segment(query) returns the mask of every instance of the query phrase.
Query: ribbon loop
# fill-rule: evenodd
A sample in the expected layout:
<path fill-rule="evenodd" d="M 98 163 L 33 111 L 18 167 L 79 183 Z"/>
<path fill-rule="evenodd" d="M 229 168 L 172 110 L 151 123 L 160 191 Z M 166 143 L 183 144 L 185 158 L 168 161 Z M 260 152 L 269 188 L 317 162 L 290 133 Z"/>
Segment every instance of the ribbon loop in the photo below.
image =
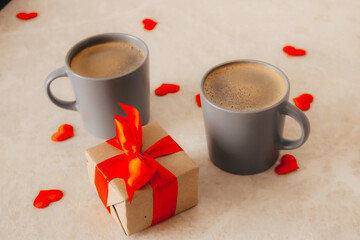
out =
<path fill-rule="evenodd" d="M 140 117 L 138 110 L 135 108 L 124 104 L 118 103 L 123 109 L 126 114 L 128 114 L 125 118 L 117 115 L 114 117 L 116 129 L 116 137 L 107 141 L 111 145 L 123 151 L 127 155 L 134 153 L 140 153 L 142 146 L 142 131 Z"/>
<path fill-rule="evenodd" d="M 158 169 L 158 165 L 156 161 L 151 157 L 146 155 L 136 154 L 136 156 L 132 157 L 131 158 L 128 165 L 129 174 L 129 178 L 127 179 L 127 183 L 128 185 L 136 190 L 140 189 L 143 186 L 148 182 L 149 182 L 152 177 L 157 169 Z"/>
<path fill-rule="evenodd" d="M 183 151 L 183 149 L 170 137 L 172 136 L 166 136 L 147 149 L 144 154 L 148 154 L 154 158 L 162 156 L 171 154 L 176 152 Z"/>

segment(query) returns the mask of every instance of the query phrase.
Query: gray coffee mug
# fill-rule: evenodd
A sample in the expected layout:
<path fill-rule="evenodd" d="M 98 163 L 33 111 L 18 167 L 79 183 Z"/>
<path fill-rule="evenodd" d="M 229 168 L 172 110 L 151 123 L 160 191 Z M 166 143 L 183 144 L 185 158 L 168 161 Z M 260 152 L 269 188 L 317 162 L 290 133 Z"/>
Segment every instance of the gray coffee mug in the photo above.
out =
<path fill-rule="evenodd" d="M 303 112 L 293 105 L 288 102 L 290 85 L 287 77 L 282 71 L 274 66 L 264 62 L 253 60 L 235 60 L 218 65 L 208 71 L 204 76 L 201 82 L 200 91 L 207 141 L 209 155 L 211 160 L 215 165 L 224 170 L 231 173 L 245 175 L 258 173 L 266 170 L 272 166 L 278 158 L 279 154 L 279 150 L 286 150 L 298 148 L 307 140 L 310 130 L 310 125 L 308 119 Z M 286 85 L 286 91 L 281 100 L 274 104 L 263 109 L 251 111 L 234 111 L 223 108 L 211 102 L 205 95 L 203 89 L 203 85 L 206 78 L 210 73 L 216 69 L 232 63 L 245 63 L 243 62 L 262 65 L 273 71 L 279 73 Z M 282 137 L 284 125 L 285 114 L 295 119 L 300 126 L 302 131 L 301 137 L 296 140 L 288 140 Z"/>
<path fill-rule="evenodd" d="M 72 47 L 68 52 L 65 59 L 65 66 L 58 69 L 53 72 L 46 78 L 45 87 L 47 94 L 52 102 L 56 105 L 62 108 L 78 111 L 80 112 L 85 128 L 93 135 L 97 137 L 108 139 L 115 136 L 115 130 L 114 115 L 119 115 L 124 116 L 126 115 L 118 104 L 118 102 L 133 106 L 139 110 L 142 125 L 148 123 L 150 115 L 150 102 L 149 73 L 149 53 L 148 48 L 144 42 L 137 37 L 122 33 L 108 33 L 91 37 L 81 41 Z M 119 41 L 131 44 L 140 48 L 144 54 L 144 61 L 134 70 L 123 75 L 105 78 L 93 78 L 80 75 L 74 72 L 70 67 L 71 59 L 79 52 L 85 48 L 93 45 L 111 41 Z M 51 82 L 60 77 L 69 77 L 75 94 L 76 101 L 64 101 L 54 96 L 50 89 Z"/>

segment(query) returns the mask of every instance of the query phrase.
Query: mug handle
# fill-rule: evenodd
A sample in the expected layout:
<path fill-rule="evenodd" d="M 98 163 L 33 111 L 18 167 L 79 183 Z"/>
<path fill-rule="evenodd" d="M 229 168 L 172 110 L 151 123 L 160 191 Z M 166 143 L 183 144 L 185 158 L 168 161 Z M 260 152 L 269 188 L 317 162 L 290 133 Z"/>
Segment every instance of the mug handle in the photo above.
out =
<path fill-rule="evenodd" d="M 296 107 L 288 102 L 286 100 L 280 109 L 280 113 L 291 117 L 296 120 L 299 125 L 300 125 L 302 133 L 300 138 L 296 140 L 289 140 L 284 138 L 280 136 L 280 139 L 277 145 L 277 149 L 282 150 L 288 150 L 297 148 L 304 144 L 308 137 L 310 132 L 310 124 L 308 119 L 304 113 Z"/>
<path fill-rule="evenodd" d="M 76 101 L 65 101 L 58 98 L 54 96 L 50 89 L 51 82 L 58 78 L 62 77 L 66 77 L 68 76 L 66 72 L 65 67 L 62 67 L 54 71 L 48 75 L 45 81 L 45 88 L 48 96 L 53 103 L 59 107 L 66 109 L 73 110 L 77 111 L 78 110 L 77 106 Z"/>

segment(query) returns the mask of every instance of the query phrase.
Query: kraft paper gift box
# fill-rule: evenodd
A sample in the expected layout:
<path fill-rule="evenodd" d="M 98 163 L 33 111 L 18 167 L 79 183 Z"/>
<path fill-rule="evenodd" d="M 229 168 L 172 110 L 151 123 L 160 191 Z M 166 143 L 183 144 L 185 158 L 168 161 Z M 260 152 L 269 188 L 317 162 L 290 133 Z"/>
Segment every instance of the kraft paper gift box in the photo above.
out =
<path fill-rule="evenodd" d="M 132 200 L 127 191 L 127 185 L 124 179 L 120 178 L 114 178 L 107 183 L 107 196 L 103 201 L 112 216 L 121 227 L 127 236 L 140 231 L 153 225 L 156 223 L 190 208 L 196 205 L 198 201 L 198 184 L 199 168 L 188 156 L 182 149 L 179 151 L 163 156 L 153 158 L 163 167 L 173 174 L 176 178 L 177 182 L 177 186 L 168 192 L 162 190 L 161 185 L 159 190 L 153 190 L 152 179 L 139 189 L 134 192 Z M 99 192 L 95 183 L 96 168 L 99 164 L 112 158 L 115 156 L 124 155 L 124 152 L 106 142 L 87 149 L 85 153 L 86 157 L 89 176 L 91 185 Z M 158 123 L 150 123 L 142 128 L 142 151 L 144 151 L 168 135 L 164 129 Z M 173 199 L 173 207 L 166 206 L 167 199 L 162 199 L 163 197 Z M 169 214 L 169 208 L 173 208 L 173 212 Z"/>

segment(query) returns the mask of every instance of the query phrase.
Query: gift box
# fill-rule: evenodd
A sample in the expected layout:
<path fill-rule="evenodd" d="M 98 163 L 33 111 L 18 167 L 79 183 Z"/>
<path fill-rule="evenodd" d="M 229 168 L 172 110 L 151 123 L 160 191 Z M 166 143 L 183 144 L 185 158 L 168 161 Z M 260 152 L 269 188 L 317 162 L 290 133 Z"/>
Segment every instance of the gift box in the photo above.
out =
<path fill-rule="evenodd" d="M 157 122 L 141 127 L 139 115 L 136 109 L 120 103 L 123 110 L 129 115 L 125 117 L 115 116 L 116 130 L 116 137 L 98 145 L 87 149 L 85 153 L 90 181 L 105 206 L 127 236 L 140 231 L 196 205 L 198 201 L 198 182 L 199 168 Z"/>

